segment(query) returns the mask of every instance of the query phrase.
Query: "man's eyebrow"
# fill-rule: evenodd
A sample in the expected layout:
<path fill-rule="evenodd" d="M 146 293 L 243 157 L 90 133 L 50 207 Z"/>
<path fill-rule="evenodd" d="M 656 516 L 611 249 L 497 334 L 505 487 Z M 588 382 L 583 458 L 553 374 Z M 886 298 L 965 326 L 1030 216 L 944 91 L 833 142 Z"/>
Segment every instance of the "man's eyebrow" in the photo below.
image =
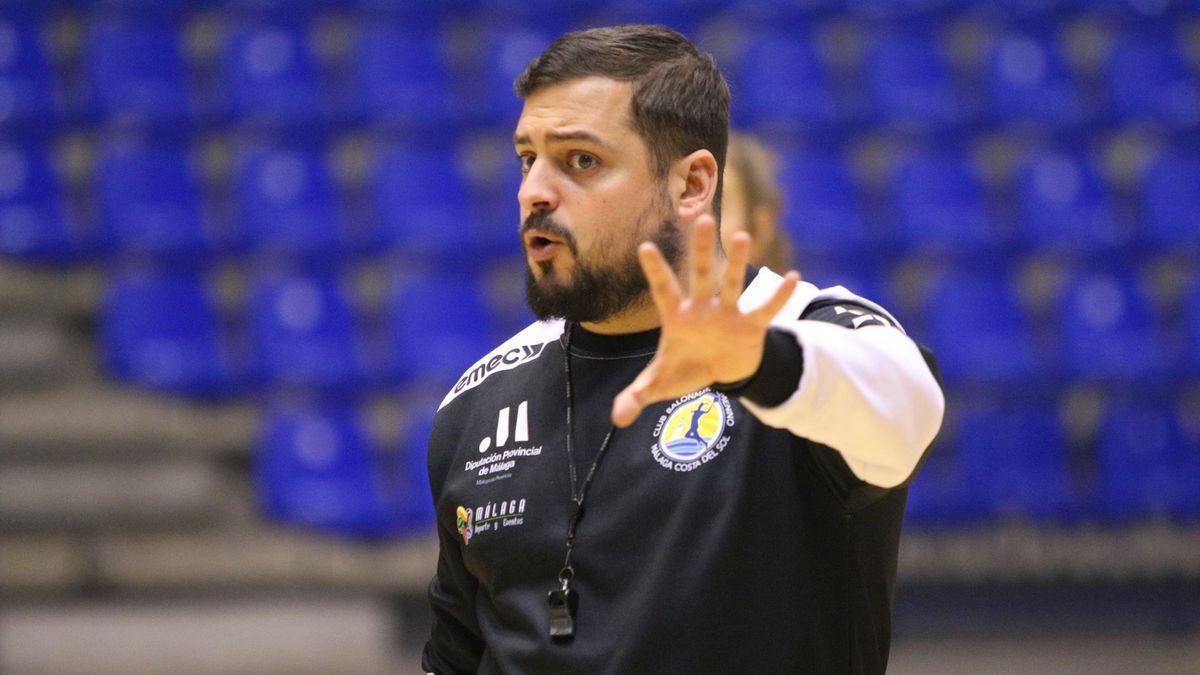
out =
<path fill-rule="evenodd" d="M 552 132 L 546 135 L 546 140 L 550 142 L 575 141 L 584 141 L 605 147 L 611 147 L 611 144 L 605 141 L 598 136 L 590 132 L 582 130 L 568 130 L 570 131 Z M 513 144 L 517 145 L 530 144 L 530 137 L 526 134 L 516 133 L 513 137 Z"/>

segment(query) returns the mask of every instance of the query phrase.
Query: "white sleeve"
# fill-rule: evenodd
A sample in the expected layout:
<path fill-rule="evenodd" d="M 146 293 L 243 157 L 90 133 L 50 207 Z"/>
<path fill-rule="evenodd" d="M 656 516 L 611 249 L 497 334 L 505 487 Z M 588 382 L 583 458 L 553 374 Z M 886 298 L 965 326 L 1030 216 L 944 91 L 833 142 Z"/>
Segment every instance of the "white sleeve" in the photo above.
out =
<path fill-rule="evenodd" d="M 764 423 L 836 449 L 856 476 L 865 482 L 885 488 L 898 486 L 909 478 L 941 426 L 945 404 L 944 395 L 915 343 L 900 329 L 882 325 L 868 325 L 854 329 L 818 320 L 777 320 L 771 325 L 793 335 L 803 351 L 803 368 L 797 392 L 780 405 L 767 409 L 743 398 L 742 403 Z"/>

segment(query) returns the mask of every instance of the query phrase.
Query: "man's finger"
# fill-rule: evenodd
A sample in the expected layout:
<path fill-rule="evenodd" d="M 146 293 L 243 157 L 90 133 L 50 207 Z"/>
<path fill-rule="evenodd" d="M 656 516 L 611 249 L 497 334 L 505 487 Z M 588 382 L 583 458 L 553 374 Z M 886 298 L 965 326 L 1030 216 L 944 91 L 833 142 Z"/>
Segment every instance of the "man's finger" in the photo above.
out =
<path fill-rule="evenodd" d="M 713 273 L 716 232 L 716 226 L 715 221 L 711 215 L 705 214 L 698 218 L 693 228 L 692 239 L 692 247 L 689 266 L 691 271 L 690 284 L 690 296 L 702 300 L 712 298 L 716 288 L 716 280 Z"/>
<path fill-rule="evenodd" d="M 785 276 L 783 282 L 769 299 L 760 306 L 749 313 L 750 317 L 759 323 L 768 324 L 783 308 L 787 304 L 799 281 L 799 274 L 794 271 L 789 271 Z"/>
<path fill-rule="evenodd" d="M 658 362 L 656 358 L 637 376 L 633 382 L 615 397 L 611 415 L 613 424 L 619 428 L 625 428 L 634 422 L 641 413 L 645 406 L 654 401 L 654 391 L 657 380 Z"/>
<path fill-rule="evenodd" d="M 638 249 L 638 258 L 650 289 L 652 298 L 662 317 L 671 316 L 678 308 L 683 299 L 683 293 L 675 274 L 657 247 L 652 243 L 647 242 L 640 245 Z"/>
<path fill-rule="evenodd" d="M 720 296 L 722 304 L 731 307 L 736 306 L 743 289 L 745 270 L 747 263 L 751 239 L 747 233 L 743 231 L 733 235 L 729 251 L 726 267 L 722 276 L 722 282 Z"/>

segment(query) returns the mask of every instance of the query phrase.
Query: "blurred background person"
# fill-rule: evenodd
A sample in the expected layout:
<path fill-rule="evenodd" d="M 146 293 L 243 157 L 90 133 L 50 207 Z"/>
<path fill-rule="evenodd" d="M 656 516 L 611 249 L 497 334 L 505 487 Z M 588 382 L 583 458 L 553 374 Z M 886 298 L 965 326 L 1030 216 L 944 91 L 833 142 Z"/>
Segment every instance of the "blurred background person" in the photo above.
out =
<path fill-rule="evenodd" d="M 792 269 L 795 264 L 791 240 L 782 223 L 784 205 L 782 191 L 778 183 L 778 157 L 762 143 L 747 133 L 730 131 L 723 188 L 723 209 L 720 228 L 723 247 L 728 249 L 734 233 L 745 230 L 753 237 L 749 262 L 754 266 L 765 266 L 775 271 Z"/>

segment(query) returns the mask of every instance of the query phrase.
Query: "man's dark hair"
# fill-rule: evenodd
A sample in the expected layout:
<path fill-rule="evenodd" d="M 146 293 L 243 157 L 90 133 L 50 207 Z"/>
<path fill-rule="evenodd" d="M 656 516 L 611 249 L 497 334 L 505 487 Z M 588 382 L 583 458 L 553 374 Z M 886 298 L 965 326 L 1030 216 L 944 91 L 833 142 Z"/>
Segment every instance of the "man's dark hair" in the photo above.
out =
<path fill-rule="evenodd" d="M 711 55 L 701 52 L 683 35 L 664 26 L 634 24 L 569 32 L 555 40 L 544 52 L 529 63 L 513 85 L 517 95 L 524 99 L 541 87 L 589 76 L 601 76 L 632 83 L 631 117 L 634 128 L 647 145 L 657 177 L 665 176 L 671 161 L 700 149 L 708 149 L 715 157 L 718 167 L 718 182 L 712 209 L 719 220 L 723 171 L 725 166 L 730 98 L 728 86 Z"/>

